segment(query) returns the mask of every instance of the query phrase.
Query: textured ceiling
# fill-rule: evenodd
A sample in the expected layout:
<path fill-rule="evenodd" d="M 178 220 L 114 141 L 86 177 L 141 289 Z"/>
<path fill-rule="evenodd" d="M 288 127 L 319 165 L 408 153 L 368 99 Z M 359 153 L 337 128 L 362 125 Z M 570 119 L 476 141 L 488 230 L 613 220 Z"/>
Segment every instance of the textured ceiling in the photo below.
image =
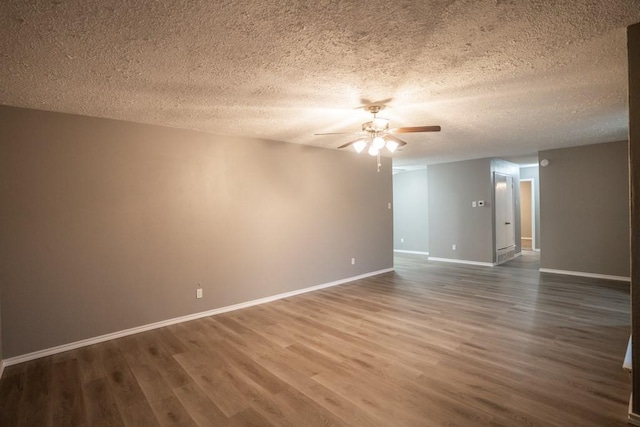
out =
<path fill-rule="evenodd" d="M 398 166 L 492 156 L 519 156 L 550 148 L 619 140 L 627 138 L 627 72 L 625 27 L 640 20 L 640 0 L 565 1 L 475 0 L 443 1 L 372 0 L 368 1 L 202 1 L 110 0 L 54 1 L 4 0 L 0 4 L 0 104 L 204 130 L 220 134 L 255 137 L 334 148 L 353 138 L 346 136 L 313 136 L 316 132 L 356 131 L 370 115 L 358 106 L 382 100 L 389 106 L 380 115 L 391 119 L 392 126 L 442 125 L 442 133 L 406 135 L 408 145 L 394 156 Z"/>

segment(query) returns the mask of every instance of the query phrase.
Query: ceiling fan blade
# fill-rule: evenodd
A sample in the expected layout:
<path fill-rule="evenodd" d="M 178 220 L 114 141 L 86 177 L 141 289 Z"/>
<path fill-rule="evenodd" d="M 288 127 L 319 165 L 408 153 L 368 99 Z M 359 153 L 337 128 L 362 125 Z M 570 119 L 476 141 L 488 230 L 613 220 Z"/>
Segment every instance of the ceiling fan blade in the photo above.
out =
<path fill-rule="evenodd" d="M 343 135 L 354 134 L 358 134 L 361 132 L 336 132 L 334 133 L 318 133 L 314 134 L 315 136 L 330 135 Z"/>
<path fill-rule="evenodd" d="M 385 139 L 390 140 L 395 142 L 400 146 L 408 145 L 406 144 L 408 143 L 402 140 L 401 139 L 389 134 L 386 134 L 382 137 Z"/>
<path fill-rule="evenodd" d="M 386 104 L 388 104 L 393 101 L 393 98 L 388 98 L 375 101 L 362 97 L 361 96 L 360 103 L 362 105 L 353 109 L 366 109 L 372 106 L 379 106 L 381 110 L 390 107 Z"/>
<path fill-rule="evenodd" d="M 345 148 L 361 140 L 362 140 L 362 138 L 358 138 L 358 139 L 351 141 L 340 146 L 337 148 L 340 149 Z"/>
<path fill-rule="evenodd" d="M 391 129 L 387 132 L 396 134 L 398 133 L 402 133 L 425 132 L 437 132 L 441 131 L 441 126 L 417 126 L 415 127 L 400 127 Z"/>

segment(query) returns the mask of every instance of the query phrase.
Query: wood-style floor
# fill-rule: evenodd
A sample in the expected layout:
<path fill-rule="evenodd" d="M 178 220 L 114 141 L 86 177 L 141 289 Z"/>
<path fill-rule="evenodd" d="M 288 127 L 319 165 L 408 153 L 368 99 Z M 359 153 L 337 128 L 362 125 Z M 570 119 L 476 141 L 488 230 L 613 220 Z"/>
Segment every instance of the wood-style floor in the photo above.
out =
<path fill-rule="evenodd" d="M 205 426 L 438 426 L 442 425 L 557 426 L 625 426 L 630 380 L 621 367 L 629 332 L 629 284 L 538 273 L 536 255 L 530 253 L 510 263 L 491 268 L 427 262 L 420 256 L 398 255 L 395 272 L 238 311 L 147 332 L 6 368 L 0 383 L 0 426 L 196 425 Z"/>

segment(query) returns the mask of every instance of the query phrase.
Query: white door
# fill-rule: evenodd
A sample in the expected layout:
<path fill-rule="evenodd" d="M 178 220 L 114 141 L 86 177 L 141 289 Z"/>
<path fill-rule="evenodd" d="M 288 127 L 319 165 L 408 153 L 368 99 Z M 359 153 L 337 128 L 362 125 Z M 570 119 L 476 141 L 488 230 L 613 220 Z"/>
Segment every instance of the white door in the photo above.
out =
<path fill-rule="evenodd" d="M 508 247 L 515 246 L 515 225 L 514 216 L 513 193 L 513 177 L 496 173 L 494 173 L 495 197 L 495 211 L 496 247 L 497 251 Z"/>

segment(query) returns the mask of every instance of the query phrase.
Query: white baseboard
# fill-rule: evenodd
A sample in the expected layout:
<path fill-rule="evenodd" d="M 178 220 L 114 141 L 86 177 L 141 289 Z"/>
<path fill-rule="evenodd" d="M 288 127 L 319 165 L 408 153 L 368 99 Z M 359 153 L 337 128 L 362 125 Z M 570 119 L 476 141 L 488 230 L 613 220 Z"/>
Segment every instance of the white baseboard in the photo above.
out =
<path fill-rule="evenodd" d="M 402 253 L 413 254 L 424 255 L 428 256 L 429 254 L 429 252 L 417 251 L 406 250 L 394 249 L 394 252 L 397 253 Z"/>
<path fill-rule="evenodd" d="M 13 357 L 4 360 L 2 364 L 2 368 L 59 353 L 107 341 L 155 329 L 175 324 L 224 313 L 274 301 L 281 299 L 351 282 L 357 280 L 393 271 L 393 267 L 330 282 L 301 289 L 275 295 L 250 301 L 179 317 L 140 326 L 79 341 L 74 342 Z"/>
<path fill-rule="evenodd" d="M 542 268 L 538 270 L 543 273 L 548 273 L 574 276 L 594 278 L 619 281 L 629 282 L 631 281 L 630 277 L 609 275 L 593 273 L 582 272 L 561 270 Z"/>
<path fill-rule="evenodd" d="M 493 267 L 497 264 L 485 262 L 470 261 L 468 260 L 454 259 L 444 258 L 434 257 L 429 257 L 429 260 L 432 261 L 446 262 L 472 265 L 483 266 Z"/>

